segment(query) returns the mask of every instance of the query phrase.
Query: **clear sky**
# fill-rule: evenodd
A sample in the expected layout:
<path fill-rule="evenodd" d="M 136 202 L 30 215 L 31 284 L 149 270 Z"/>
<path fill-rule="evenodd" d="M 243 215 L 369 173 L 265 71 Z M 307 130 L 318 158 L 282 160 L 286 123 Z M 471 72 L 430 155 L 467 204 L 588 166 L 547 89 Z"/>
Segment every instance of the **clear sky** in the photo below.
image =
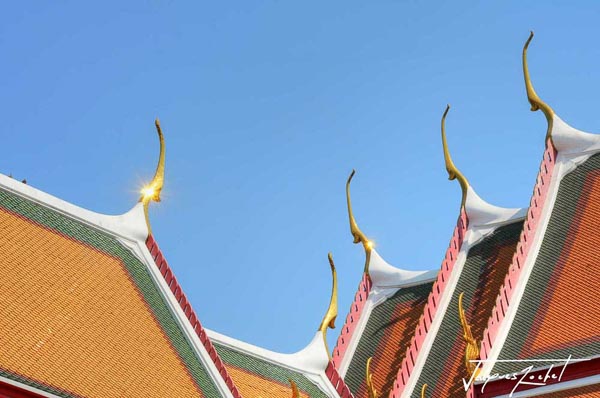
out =
<path fill-rule="evenodd" d="M 331 284 L 326 252 L 332 251 L 338 268 L 340 313 L 337 330 L 329 332 L 332 347 L 357 288 L 364 262 L 362 247 L 351 243 L 343 187 L 352 167 L 358 171 L 353 182 L 354 211 L 361 229 L 376 242 L 378 251 L 390 264 L 407 269 L 439 269 L 461 205 L 459 184 L 446 181 L 438 124 L 446 103 L 453 104 L 447 122 L 448 139 L 455 162 L 484 200 L 505 207 L 527 207 L 543 151 L 546 125 L 542 113 L 530 113 L 523 84 L 520 53 L 531 28 L 537 33 L 529 52 L 530 69 L 537 92 L 566 121 L 585 131 L 599 131 L 600 46 L 599 7 L 592 2 L 545 2 L 526 8 L 523 2 L 489 2 L 476 6 L 458 2 L 394 1 L 368 2 L 182 2 L 153 0 L 142 2 L 18 2 L 4 3 L 0 28 L 1 173 L 27 179 L 31 185 L 73 203 L 101 213 L 122 214 L 136 203 L 140 186 L 152 177 L 159 148 L 152 120 L 161 118 L 167 146 L 166 181 L 162 202 L 151 209 L 152 230 L 205 327 L 280 352 L 298 351 L 311 340 L 327 307 Z"/>

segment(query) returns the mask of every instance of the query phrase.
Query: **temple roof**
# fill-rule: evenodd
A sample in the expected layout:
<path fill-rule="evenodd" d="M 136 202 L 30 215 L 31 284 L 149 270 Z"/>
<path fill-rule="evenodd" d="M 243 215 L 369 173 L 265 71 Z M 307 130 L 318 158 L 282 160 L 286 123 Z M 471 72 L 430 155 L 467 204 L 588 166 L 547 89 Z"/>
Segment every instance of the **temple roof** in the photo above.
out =
<path fill-rule="evenodd" d="M 145 241 L 148 233 L 141 202 L 123 216 L 105 216 L 76 207 L 0 174 L 0 250 L 2 254 L 0 288 L 0 329 L 12 332 L 0 334 L 0 381 L 33 389 L 43 395 L 67 397 L 84 396 L 130 396 L 142 394 L 147 397 L 199 397 L 231 396 L 229 389 L 154 263 Z"/>
<path fill-rule="evenodd" d="M 568 357 L 575 362 L 580 360 L 584 370 L 593 370 L 591 378 L 582 378 L 582 372 L 578 377 L 590 384 L 598 383 L 598 360 L 584 361 L 598 355 L 600 348 L 597 320 L 600 314 L 596 298 L 600 275 L 597 271 L 600 219 L 600 136 L 579 131 L 566 124 L 537 96 L 530 81 L 526 59 L 527 48 L 533 33 L 523 49 L 523 64 L 528 97 L 533 110 L 542 110 L 548 122 L 545 150 L 522 234 L 508 274 L 498 296 L 481 344 L 481 359 L 485 361 L 481 371 L 483 376 L 495 373 L 518 373 L 528 366 L 561 366 Z M 547 391 L 552 394 L 574 383 L 570 382 L 551 385 Z M 514 360 L 537 360 L 535 364 L 514 362 Z M 586 391 L 580 396 L 588 396 Z"/>
<path fill-rule="evenodd" d="M 600 281 L 596 266 L 600 261 L 597 248 L 600 243 L 599 231 L 600 194 L 600 136 L 576 131 L 554 115 L 551 137 L 548 141 L 527 221 L 529 233 L 521 239 L 511 270 L 510 284 L 503 286 L 502 315 L 499 322 L 489 323 L 488 338 L 483 347 L 485 359 L 548 359 L 567 358 L 570 354 L 575 358 L 584 358 L 596 355 L 600 350 L 600 339 L 597 332 L 597 320 L 600 316 L 598 304 L 590 298 L 597 296 L 596 289 Z M 523 365 L 519 363 L 498 362 L 494 366 L 486 365 L 483 369 L 484 373 L 492 372 L 508 373 L 522 370 Z"/>
<path fill-rule="evenodd" d="M 330 253 L 329 259 L 333 280 L 330 305 L 313 339 L 303 350 L 292 354 L 280 354 L 204 329 L 149 229 L 148 205 L 159 200 L 164 180 L 165 149 L 159 122 L 155 121 L 162 149 L 154 178 L 142 191 L 140 202 L 124 215 L 108 216 L 82 209 L 0 174 L 0 256 L 0 397 L 94 397 L 131 396 L 155 397 L 356 398 L 428 396 L 447 397 L 492 397 L 510 393 L 512 386 L 506 379 L 464 387 L 463 380 L 497 374 L 518 374 L 524 370 L 523 361 L 536 360 L 530 375 L 541 378 L 555 366 L 563 366 L 562 379 L 526 386 L 513 396 L 597 396 L 600 384 L 600 347 L 598 298 L 600 250 L 600 135 L 585 133 L 568 126 L 537 96 L 529 78 L 525 54 L 533 33 L 523 49 L 523 65 L 528 98 L 534 110 L 542 110 L 548 122 L 544 153 L 529 209 L 507 209 L 491 205 L 479 197 L 452 160 L 446 140 L 445 123 L 449 105 L 442 118 L 442 140 L 448 178 L 458 180 L 463 193 L 457 222 L 439 271 L 410 271 L 393 267 L 382 258 L 354 220 L 349 187 L 355 171 L 347 178 L 346 189 L 350 229 L 355 244 L 362 244 L 366 258 L 363 276 L 332 355 L 328 352 L 326 333 L 337 317 L 337 273 Z"/>

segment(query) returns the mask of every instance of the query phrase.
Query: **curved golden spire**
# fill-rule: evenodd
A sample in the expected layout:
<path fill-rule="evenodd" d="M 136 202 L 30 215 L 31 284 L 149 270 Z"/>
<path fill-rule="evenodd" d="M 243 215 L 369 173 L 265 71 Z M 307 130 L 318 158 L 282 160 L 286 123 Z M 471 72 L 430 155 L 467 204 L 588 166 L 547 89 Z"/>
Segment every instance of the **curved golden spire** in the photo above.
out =
<path fill-rule="evenodd" d="M 421 398 L 426 398 L 426 391 L 428 387 L 427 383 L 423 384 L 421 391 Z"/>
<path fill-rule="evenodd" d="M 362 242 L 365 252 L 365 261 L 364 272 L 368 274 L 369 270 L 369 267 L 371 251 L 374 245 L 372 241 L 370 241 L 360 229 L 354 217 L 352 207 L 350 195 L 350 184 L 355 174 L 355 170 L 353 169 L 347 181 L 346 186 L 346 192 L 347 204 L 350 226 L 351 233 L 353 237 L 353 243 L 357 244 Z"/>
<path fill-rule="evenodd" d="M 471 326 L 467 322 L 462 302 L 463 298 L 464 292 L 460 292 L 458 299 L 458 307 L 459 317 L 463 330 L 463 338 L 467 345 L 465 352 L 465 365 L 470 375 L 477 369 L 476 363 L 470 361 L 479 360 L 480 354 L 479 345 L 473 336 L 471 330 Z"/>
<path fill-rule="evenodd" d="M 452 160 L 448 147 L 446 138 L 445 125 L 445 120 L 451 105 L 447 105 L 441 120 L 441 129 L 443 149 L 445 162 L 445 166 L 450 180 L 458 179 L 462 192 L 461 207 L 465 205 L 466 197 L 469 184 L 465 176 L 457 169 Z"/>
<path fill-rule="evenodd" d="M 367 388 L 368 398 L 378 398 L 378 393 L 374 386 L 373 382 L 372 381 L 372 375 L 370 371 L 370 365 L 372 360 L 372 356 L 367 359 L 365 373 L 365 380 Z"/>
<path fill-rule="evenodd" d="M 327 328 L 335 329 L 335 321 L 338 314 L 338 301 L 337 294 L 338 290 L 337 283 L 337 275 L 334 262 L 333 261 L 332 254 L 328 252 L 328 258 L 331 269 L 332 275 L 332 290 L 329 307 L 319 327 L 318 331 L 322 333 L 325 346 L 328 355 L 331 359 L 331 354 L 328 347 L 327 338 Z"/>
<path fill-rule="evenodd" d="M 300 396 L 299 391 L 295 382 L 290 379 L 288 379 L 292 389 L 292 398 L 300 398 Z"/>
<path fill-rule="evenodd" d="M 547 119 L 548 127 L 546 138 L 550 138 L 552 130 L 554 112 L 550 106 L 540 99 L 535 91 L 530 79 L 530 77 L 527 60 L 527 49 L 534 35 L 534 31 L 530 31 L 530 34 L 524 46 L 522 56 L 523 70 L 527 95 L 529 101 L 531 105 L 531 111 L 541 110 Z"/>
<path fill-rule="evenodd" d="M 160 202 L 161 198 L 160 197 L 164 182 L 165 156 L 165 145 L 163 135 L 158 117 L 155 121 L 155 125 L 157 130 L 160 146 L 159 158 L 155 174 L 151 182 L 142 188 L 140 200 L 143 204 L 147 224 L 150 232 L 150 226 L 148 214 L 148 209 L 150 201 Z"/>

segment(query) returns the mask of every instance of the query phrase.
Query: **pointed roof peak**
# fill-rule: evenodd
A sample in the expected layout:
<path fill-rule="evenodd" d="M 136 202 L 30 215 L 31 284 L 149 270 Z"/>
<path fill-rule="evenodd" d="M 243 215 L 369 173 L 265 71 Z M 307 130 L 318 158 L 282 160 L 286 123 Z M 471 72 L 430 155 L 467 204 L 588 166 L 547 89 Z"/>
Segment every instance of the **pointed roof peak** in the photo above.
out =
<path fill-rule="evenodd" d="M 436 278 L 438 270 L 406 270 L 395 267 L 386 262 L 378 253 L 374 248 L 371 255 L 370 276 L 373 287 L 388 288 L 397 288 L 415 285 L 434 280 Z"/>
<path fill-rule="evenodd" d="M 470 227 L 480 227 L 485 226 L 487 227 L 508 222 L 516 219 L 525 217 L 526 213 L 526 209 L 520 208 L 506 208 L 493 205 L 481 198 L 470 185 L 467 190 L 465 204 L 464 208 L 468 218 Z"/>
<path fill-rule="evenodd" d="M 552 135 L 553 142 L 557 150 L 564 154 L 576 155 L 590 153 L 594 153 L 600 151 L 600 134 L 595 134 L 581 131 L 569 125 L 556 115 L 555 114 Z"/>
<path fill-rule="evenodd" d="M 208 336 L 212 340 L 223 345 L 228 346 L 250 355 L 258 357 L 264 360 L 290 368 L 300 372 L 306 372 L 316 374 L 324 371 L 330 361 L 323 344 L 322 334 L 319 330 L 315 333 L 309 343 L 298 351 L 291 353 L 282 353 L 270 350 L 223 334 L 210 329 L 205 329 Z"/>
<path fill-rule="evenodd" d="M 101 213 L 81 207 L 54 196 L 30 185 L 25 184 L 8 176 L 0 174 L 0 187 L 19 196 L 33 201 L 39 203 L 45 207 L 50 208 L 71 216 L 95 227 L 126 238 L 136 240 L 145 240 L 149 233 L 144 218 L 142 204 L 139 202 L 129 210 L 122 214 L 114 215 Z"/>
<path fill-rule="evenodd" d="M 600 135 L 584 132 L 574 128 L 569 125 L 557 116 L 553 109 L 538 96 L 531 81 L 528 67 L 527 56 L 528 47 L 534 35 L 532 30 L 530 35 L 524 46 L 522 58 L 524 76 L 527 94 L 528 99 L 531 105 L 531 111 L 541 110 L 544 114 L 548 122 L 548 127 L 546 139 L 550 138 L 558 151 L 571 155 L 575 154 L 594 153 L 600 151 Z"/>

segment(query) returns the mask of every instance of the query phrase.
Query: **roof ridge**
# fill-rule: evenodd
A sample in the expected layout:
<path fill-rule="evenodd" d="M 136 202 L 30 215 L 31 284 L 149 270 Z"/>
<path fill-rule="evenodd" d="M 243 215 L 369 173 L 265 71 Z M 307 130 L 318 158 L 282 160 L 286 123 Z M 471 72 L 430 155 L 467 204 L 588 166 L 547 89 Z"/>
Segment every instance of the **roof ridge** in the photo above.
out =
<path fill-rule="evenodd" d="M 541 162 L 525 223 L 511 265 L 498 294 L 495 306 L 490 317 L 481 342 L 481 359 L 488 359 L 497 345 L 496 340 L 503 329 L 507 327 L 505 321 L 516 290 L 530 253 L 533 247 L 539 247 L 541 241 L 537 240 L 539 226 L 544 224 L 548 219 L 553 207 L 553 200 L 558 193 L 558 188 L 563 177 L 589 158 L 592 154 L 600 152 L 600 135 L 584 132 L 572 127 L 562 120 L 553 110 L 550 118 L 546 115 L 549 125 L 543 158 Z M 489 366 L 483 366 L 483 373 L 490 371 Z M 547 208 L 546 202 L 552 203 L 552 208 Z M 555 166 L 559 167 L 557 173 L 554 172 Z M 526 59 L 523 59 L 524 67 L 526 67 Z M 528 81 L 528 75 L 526 75 L 526 85 Z M 550 202 L 546 201 L 550 195 Z"/>
<path fill-rule="evenodd" d="M 364 274 L 358 287 L 355 297 L 340 333 L 333 354 L 333 362 L 344 378 L 356 351 L 364 329 L 371 318 L 371 314 L 381 304 L 401 290 L 433 282 L 437 276 L 438 270 L 404 270 L 388 264 L 373 248 L 370 260 L 370 270 L 369 275 Z"/>
<path fill-rule="evenodd" d="M 229 374 L 222 360 L 218 354 L 196 314 L 184 293 L 175 276 L 162 253 L 152 234 L 149 234 L 146 240 L 146 245 L 156 266 L 159 270 L 185 315 L 217 369 L 234 398 L 242 398 L 242 397 Z"/>
<path fill-rule="evenodd" d="M 438 270 L 409 270 L 396 267 L 386 262 L 375 249 L 372 249 L 370 268 L 370 276 L 373 288 L 398 288 L 407 287 L 427 282 L 434 280 L 437 274 Z"/>
<path fill-rule="evenodd" d="M 223 334 L 211 329 L 206 329 L 206 333 L 210 339 L 231 347 L 239 349 L 249 354 L 261 357 L 270 362 L 294 369 L 308 371 L 316 371 L 313 369 L 304 369 L 296 364 L 299 363 L 293 361 L 299 357 L 309 357 L 313 355 L 316 348 L 326 354 L 322 347 L 322 338 L 317 339 L 317 336 L 322 336 L 318 330 L 308 344 L 296 352 L 290 353 L 283 353 L 272 350 Z"/>
<path fill-rule="evenodd" d="M 470 251 L 483 239 L 503 226 L 518 222 L 525 214 L 525 209 L 506 209 L 489 204 L 479 197 L 469 185 L 466 195 L 465 205 L 461 207 L 461 211 L 437 279 L 432 286 L 432 290 L 423 309 L 423 313 L 416 327 L 405 356 L 402 361 L 390 397 L 395 398 L 402 396 L 406 388 L 415 388 L 412 382 L 418 382 L 425 361 L 430 354 L 430 350 L 441 325 L 464 270 L 464 266 L 469 256 Z M 426 347 L 427 352 L 422 353 L 422 347 Z"/>
<path fill-rule="evenodd" d="M 552 135 L 553 139 L 553 145 L 555 146 L 556 150 L 565 155 L 583 155 L 592 152 L 600 151 L 600 134 L 584 132 L 573 127 L 568 124 L 555 114 L 554 119 Z"/>
<path fill-rule="evenodd" d="M 476 192 L 471 185 L 468 186 L 465 204 L 465 210 L 469 218 L 470 226 L 475 227 L 494 227 L 514 221 L 516 219 L 525 217 L 526 213 L 526 208 L 507 208 L 494 205 L 481 198 Z"/>
<path fill-rule="evenodd" d="M 522 232 L 513 257 L 512 263 L 501 287 L 497 297 L 495 306 L 488 321 L 488 325 L 484 331 L 480 349 L 480 357 L 483 361 L 488 358 L 506 314 L 518 281 L 522 272 L 525 262 L 534 241 L 534 236 L 536 235 L 553 176 L 554 167 L 556 163 L 557 151 L 549 137 L 546 141 L 546 147 L 539 171 Z"/>
<path fill-rule="evenodd" d="M 423 313 L 415 329 L 405 356 L 401 364 L 394 382 L 390 397 L 395 398 L 400 397 L 408 383 L 411 375 L 414 368 L 421 348 L 434 320 L 445 289 L 449 281 L 459 254 L 462 248 L 468 228 L 469 221 L 463 205 L 462 207 L 447 251 L 436 280 L 433 285 L 428 300 L 423 309 Z"/>
<path fill-rule="evenodd" d="M 369 296 L 372 286 L 372 282 L 370 276 L 366 273 L 364 273 L 359 284 L 354 298 L 344 324 L 342 327 L 333 351 L 332 359 L 335 366 L 339 369 L 349 344 L 352 339 L 354 332 L 361 317 L 365 305 Z"/>
<path fill-rule="evenodd" d="M 5 175 L 0 173 L 0 187 L 6 189 L 14 194 L 27 199 L 58 212 L 69 216 L 79 221 L 97 228 L 128 239 L 144 241 L 148 235 L 148 231 L 143 210 L 143 205 L 138 202 L 129 210 L 122 214 L 114 215 L 104 214 L 87 209 L 59 198 L 51 194 L 34 187 L 28 184 L 24 184 Z"/>

